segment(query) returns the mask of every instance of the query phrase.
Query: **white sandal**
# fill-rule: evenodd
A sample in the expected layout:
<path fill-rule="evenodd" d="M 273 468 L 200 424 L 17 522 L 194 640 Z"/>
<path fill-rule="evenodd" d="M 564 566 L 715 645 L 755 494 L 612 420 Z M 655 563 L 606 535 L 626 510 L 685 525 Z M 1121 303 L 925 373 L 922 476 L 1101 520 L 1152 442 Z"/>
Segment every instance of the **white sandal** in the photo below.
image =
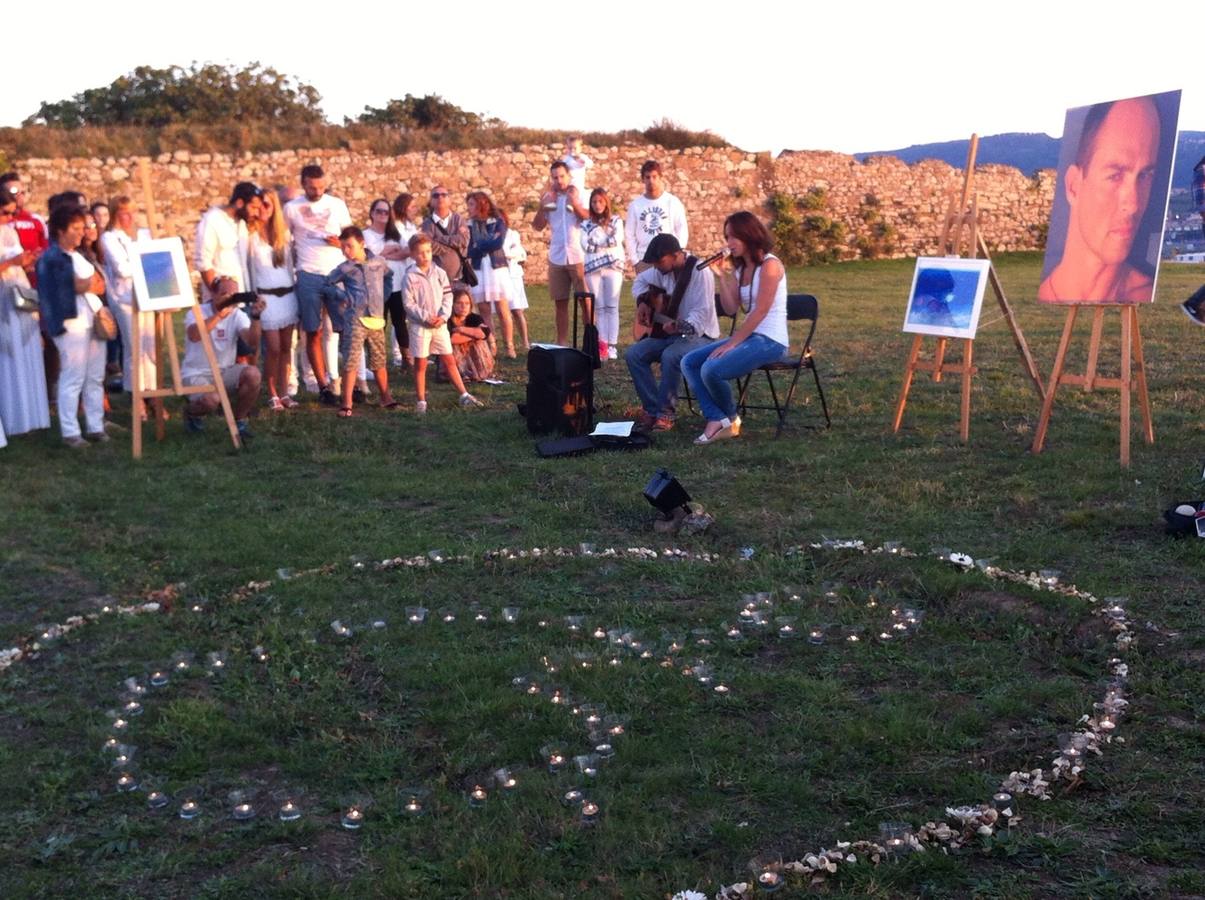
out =
<path fill-rule="evenodd" d="M 731 420 L 726 417 L 720 420 L 721 427 L 709 437 L 705 432 L 699 436 L 694 441 L 694 445 L 707 445 L 725 439 L 739 437 L 741 422 L 739 416 Z"/>

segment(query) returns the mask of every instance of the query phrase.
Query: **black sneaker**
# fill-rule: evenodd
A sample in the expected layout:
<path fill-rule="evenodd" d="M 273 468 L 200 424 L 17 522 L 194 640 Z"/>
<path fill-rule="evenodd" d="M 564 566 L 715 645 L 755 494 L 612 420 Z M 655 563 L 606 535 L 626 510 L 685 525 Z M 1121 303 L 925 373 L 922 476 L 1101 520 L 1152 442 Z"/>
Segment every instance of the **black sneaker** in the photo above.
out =
<path fill-rule="evenodd" d="M 1181 308 L 1188 317 L 1197 325 L 1205 326 L 1205 303 L 1198 302 L 1194 305 L 1192 299 L 1181 304 Z"/>
<path fill-rule="evenodd" d="M 339 405 L 339 401 L 334 392 L 328 387 L 324 387 L 319 392 L 319 400 L 322 405 L 333 406 Z"/>
<path fill-rule="evenodd" d="M 192 416 L 185 414 L 185 427 L 187 432 L 194 434 L 198 434 L 204 431 L 204 422 L 203 418 Z"/>

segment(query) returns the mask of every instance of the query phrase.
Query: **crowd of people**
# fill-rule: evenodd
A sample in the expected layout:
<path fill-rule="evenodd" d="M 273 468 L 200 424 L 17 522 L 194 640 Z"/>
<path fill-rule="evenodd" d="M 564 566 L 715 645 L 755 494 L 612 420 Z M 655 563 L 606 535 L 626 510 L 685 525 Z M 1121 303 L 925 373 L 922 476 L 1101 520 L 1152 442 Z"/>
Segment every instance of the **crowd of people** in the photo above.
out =
<path fill-rule="evenodd" d="M 192 264 L 200 277 L 200 316 L 187 312 L 181 381 L 193 387 L 214 381 L 201 336 L 208 334 L 241 435 L 251 437 L 247 422 L 260 405 L 277 414 L 296 407 L 302 386 L 346 418 L 366 399 L 370 373 L 383 409 L 400 407 L 390 386 L 390 367 L 413 378 L 415 412 L 426 413 L 428 360 L 437 357 L 436 380 L 452 384 L 463 407 L 482 406 L 468 386 L 494 378 L 498 358 L 530 349 L 522 241 L 486 190 L 470 191 L 459 212 L 447 187 L 432 186 L 424 213 L 413 194 L 373 198 L 357 223 L 343 200 L 328 191 L 325 171 L 311 163 L 300 171 L 300 190 L 238 182 L 226 202 L 204 211 L 197 226 Z M 672 429 L 683 375 L 709 418 L 699 445 L 739 435 L 740 424 L 727 381 L 787 352 L 784 268 L 772 254 L 769 231 L 751 212 L 736 213 L 725 222 L 726 249 L 701 264 L 687 250 L 689 235 L 685 206 L 665 188 L 661 164 L 650 159 L 639 169 L 643 188 L 620 216 L 606 187 L 589 185 L 592 163 L 575 137 L 549 168 L 548 184 L 539 195 L 533 228 L 548 231 L 548 290 L 555 309 L 556 343 L 568 345 L 570 300 L 597 321 L 600 360 L 619 360 L 621 291 L 631 272 L 637 327 L 623 357 L 639 398 L 636 427 L 654 432 Z M 54 408 L 64 443 L 74 449 L 109 440 L 105 373 L 132 392 L 136 374 L 145 390 L 158 385 L 153 314 L 137 310 L 134 287 L 141 231 L 128 196 L 89 205 L 84 195 L 69 191 L 50 198 L 45 221 L 31 210 L 18 173 L 0 175 L 0 437 L 48 428 Z M 192 393 L 184 406 L 185 429 L 198 432 L 219 404 L 217 393 Z M 717 304 L 726 316 L 743 308 L 747 315 L 726 339 L 719 331 Z M 139 316 L 139 346 L 134 347 L 134 316 Z"/>

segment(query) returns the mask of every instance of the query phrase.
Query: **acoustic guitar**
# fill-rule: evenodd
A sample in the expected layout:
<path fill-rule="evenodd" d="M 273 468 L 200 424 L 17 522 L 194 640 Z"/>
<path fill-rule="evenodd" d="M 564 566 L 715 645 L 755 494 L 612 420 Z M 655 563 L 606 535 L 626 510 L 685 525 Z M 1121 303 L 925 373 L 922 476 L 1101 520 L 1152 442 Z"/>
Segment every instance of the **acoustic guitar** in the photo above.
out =
<path fill-rule="evenodd" d="M 670 333 L 666 332 L 665 326 L 674 323 L 676 310 L 670 310 L 671 294 L 658 287 L 654 286 L 637 298 L 636 318 L 633 324 L 633 338 L 638 341 L 646 336 L 661 339 L 669 337 Z"/>

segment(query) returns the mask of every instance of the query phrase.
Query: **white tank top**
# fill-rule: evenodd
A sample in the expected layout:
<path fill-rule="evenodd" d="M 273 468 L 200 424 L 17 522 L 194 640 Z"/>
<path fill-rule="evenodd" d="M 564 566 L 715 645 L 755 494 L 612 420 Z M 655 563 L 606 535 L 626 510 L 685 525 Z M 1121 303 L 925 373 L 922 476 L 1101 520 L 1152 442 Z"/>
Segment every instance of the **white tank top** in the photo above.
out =
<path fill-rule="evenodd" d="M 770 309 L 753 332 L 761 334 L 780 344 L 785 348 L 789 346 L 789 338 L 787 326 L 787 286 L 784 266 L 784 273 L 777 286 Z M 739 289 L 742 310 L 747 314 L 751 311 L 754 299 L 758 296 L 762 267 L 758 266 L 755 270 L 750 285 L 742 285 Z M 766 260 L 778 258 L 772 254 L 767 254 Z"/>

